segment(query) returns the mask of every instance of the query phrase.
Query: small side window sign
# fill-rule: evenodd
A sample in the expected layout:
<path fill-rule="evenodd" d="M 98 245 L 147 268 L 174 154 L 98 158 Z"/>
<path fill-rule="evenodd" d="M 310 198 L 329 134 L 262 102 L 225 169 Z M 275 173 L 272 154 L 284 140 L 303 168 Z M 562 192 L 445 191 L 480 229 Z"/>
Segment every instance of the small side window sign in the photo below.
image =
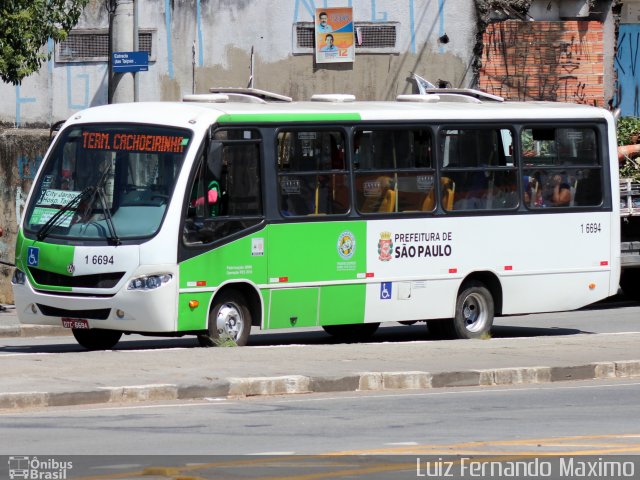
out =
<path fill-rule="evenodd" d="M 281 180 L 281 190 L 282 194 L 286 194 L 290 195 L 301 194 L 301 185 L 299 180 L 295 179 L 293 180 Z"/>

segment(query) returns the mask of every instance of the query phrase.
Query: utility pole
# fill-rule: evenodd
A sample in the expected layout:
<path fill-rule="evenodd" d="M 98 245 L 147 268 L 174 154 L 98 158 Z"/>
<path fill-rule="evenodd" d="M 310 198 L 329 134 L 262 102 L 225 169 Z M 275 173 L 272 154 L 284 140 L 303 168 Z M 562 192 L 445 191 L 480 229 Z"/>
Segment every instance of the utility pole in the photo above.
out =
<path fill-rule="evenodd" d="M 129 52 L 134 51 L 134 0 L 115 0 L 115 6 L 111 28 L 111 32 L 112 52 Z M 111 77 L 110 88 L 111 96 L 110 103 L 122 103 L 134 101 L 134 73 L 129 72 L 121 73 L 113 73 L 110 68 Z M 114 61 L 109 57 L 110 64 Z"/>

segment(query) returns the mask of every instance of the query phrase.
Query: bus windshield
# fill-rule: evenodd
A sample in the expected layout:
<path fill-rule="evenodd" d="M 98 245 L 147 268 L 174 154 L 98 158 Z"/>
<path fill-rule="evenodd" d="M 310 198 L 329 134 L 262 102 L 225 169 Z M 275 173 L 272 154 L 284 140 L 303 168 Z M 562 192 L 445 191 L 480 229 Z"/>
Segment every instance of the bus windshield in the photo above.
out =
<path fill-rule="evenodd" d="M 104 240 L 117 244 L 123 239 L 146 238 L 155 234 L 160 226 L 191 138 L 190 132 L 186 130 L 143 125 L 102 124 L 77 126 L 62 132 L 38 179 L 25 214 L 25 231 L 37 235 L 41 241 L 45 237 Z"/>

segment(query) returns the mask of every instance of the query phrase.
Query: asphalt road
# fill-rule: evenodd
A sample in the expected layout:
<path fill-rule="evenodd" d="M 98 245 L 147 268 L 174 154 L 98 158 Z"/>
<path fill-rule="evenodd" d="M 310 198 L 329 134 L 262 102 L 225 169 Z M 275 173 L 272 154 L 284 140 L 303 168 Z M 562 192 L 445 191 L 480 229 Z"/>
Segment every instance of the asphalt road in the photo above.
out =
<path fill-rule="evenodd" d="M 424 325 L 382 327 L 370 342 L 350 345 L 337 342 L 320 330 L 256 332 L 249 348 L 199 349 L 195 340 L 130 337 L 111 352 L 85 352 L 69 337 L 0 338 L 0 433 L 0 454 L 45 458 L 72 455 L 76 473 L 102 479 L 127 478 L 161 479 L 170 478 L 416 478 L 416 461 L 449 455 L 537 455 L 541 453 L 603 455 L 640 453 L 640 408 L 637 399 L 640 392 L 640 305 L 615 299 L 580 311 L 498 318 L 490 341 L 434 341 Z M 0 459 L 0 477 L 7 464 Z"/>
<path fill-rule="evenodd" d="M 264 467 L 267 456 L 276 456 L 281 468 L 295 479 L 296 462 L 305 463 L 308 458 L 287 456 L 328 454 L 335 455 L 407 456 L 399 471 L 387 470 L 386 477 L 371 477 L 370 465 L 348 467 L 350 472 L 361 470 L 362 478 L 412 478 L 399 475 L 418 457 L 427 458 L 446 455 L 476 456 L 559 455 L 627 455 L 640 453 L 640 424 L 632 419 L 640 418 L 640 380 L 564 382 L 553 385 L 444 389 L 437 391 L 396 392 L 269 397 L 240 400 L 153 403 L 142 406 L 52 408 L 45 411 L 0 414 L 0 451 L 16 455 L 37 455 L 41 458 L 53 455 L 112 455 L 116 457 L 85 457 L 86 474 L 101 474 L 105 478 L 135 478 L 144 466 L 152 464 L 144 455 L 163 455 L 152 462 L 177 467 L 150 478 L 175 478 L 177 472 L 190 478 L 221 478 L 221 470 L 243 471 L 241 478 L 260 478 L 268 472 Z M 332 474 L 325 474 L 320 478 L 343 478 L 346 466 Z M 262 456 L 249 458 L 226 457 L 247 454 Z M 203 455 L 198 458 L 181 458 L 180 455 Z"/>

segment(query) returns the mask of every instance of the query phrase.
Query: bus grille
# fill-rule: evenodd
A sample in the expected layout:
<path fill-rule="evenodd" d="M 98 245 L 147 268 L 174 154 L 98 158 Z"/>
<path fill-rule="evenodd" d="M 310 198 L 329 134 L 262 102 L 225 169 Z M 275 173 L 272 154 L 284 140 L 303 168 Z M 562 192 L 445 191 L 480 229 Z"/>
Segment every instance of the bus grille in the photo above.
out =
<path fill-rule="evenodd" d="M 120 280 L 124 276 L 125 272 L 114 272 L 88 275 L 72 276 L 68 276 L 33 268 L 29 268 L 30 273 L 37 284 L 41 285 L 65 287 L 90 288 L 113 288 Z"/>
<path fill-rule="evenodd" d="M 36 304 L 43 314 L 47 316 L 60 317 L 64 317 L 84 319 L 106 320 L 109 316 L 110 312 L 110 308 L 102 309 L 74 310 L 63 309 L 40 304 Z"/>

